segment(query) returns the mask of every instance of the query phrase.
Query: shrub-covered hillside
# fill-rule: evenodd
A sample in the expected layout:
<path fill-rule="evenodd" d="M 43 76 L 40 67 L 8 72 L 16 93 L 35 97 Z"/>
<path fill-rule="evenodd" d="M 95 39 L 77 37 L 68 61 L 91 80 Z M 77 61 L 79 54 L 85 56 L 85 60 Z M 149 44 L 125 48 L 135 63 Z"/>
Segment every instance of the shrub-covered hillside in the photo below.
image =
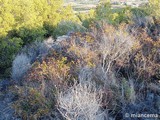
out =
<path fill-rule="evenodd" d="M 79 20 L 73 13 L 71 6 L 63 7 L 63 3 L 62 0 L 15 0 L 17 1 L 9 0 L 1 0 L 0 3 L 0 56 L 1 54 L 0 63 L 0 73 L 3 74 L 8 75 L 9 70 L 11 66 L 11 63 L 15 56 L 22 47 L 35 41 L 41 41 L 47 37 L 51 35 L 55 36 L 54 32 L 55 28 L 60 21 L 68 20 L 71 21 L 78 22 Z"/>
<path fill-rule="evenodd" d="M 64 5 L 63 1 L 57 0 L 19 0 L 15 1 L 11 0 L 0 0 L 0 56 L 0 120 L 90 120 L 157 120 L 160 113 L 160 19 L 159 12 L 160 0 L 151 0 L 146 4 L 137 8 L 128 6 L 120 8 L 113 8 L 109 2 L 101 2 L 95 9 L 85 13 L 74 13 L 72 7 Z"/>

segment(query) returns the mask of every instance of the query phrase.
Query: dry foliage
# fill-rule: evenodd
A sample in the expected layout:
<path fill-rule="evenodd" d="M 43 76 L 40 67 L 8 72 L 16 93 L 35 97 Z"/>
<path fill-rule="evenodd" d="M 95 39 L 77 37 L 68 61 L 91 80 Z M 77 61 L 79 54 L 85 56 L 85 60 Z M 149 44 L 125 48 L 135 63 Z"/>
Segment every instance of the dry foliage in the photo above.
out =
<path fill-rule="evenodd" d="M 71 87 L 71 88 L 64 92 L 60 92 L 58 96 L 58 108 L 61 114 L 68 120 L 96 120 L 96 116 L 98 116 L 98 114 L 102 114 L 103 111 L 100 112 L 102 113 L 98 113 L 98 112 L 100 109 L 102 96 L 100 91 L 96 91 L 96 89 L 91 87 L 90 85 L 85 85 L 79 84 Z"/>

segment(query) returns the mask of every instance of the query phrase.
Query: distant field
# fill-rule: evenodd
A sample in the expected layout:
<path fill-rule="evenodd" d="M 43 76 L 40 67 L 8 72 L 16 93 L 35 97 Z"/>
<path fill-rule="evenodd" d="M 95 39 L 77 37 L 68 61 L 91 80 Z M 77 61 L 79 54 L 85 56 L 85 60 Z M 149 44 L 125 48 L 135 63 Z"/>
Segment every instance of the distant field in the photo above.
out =
<path fill-rule="evenodd" d="M 67 2 L 66 1 L 65 6 L 67 5 L 71 5 L 75 11 L 76 12 L 87 12 L 92 9 L 95 9 L 98 4 L 98 2 L 92 1 L 86 2 L 82 1 L 84 2 Z"/>
<path fill-rule="evenodd" d="M 98 4 L 99 4 L 98 0 L 96 1 L 85 1 L 85 0 L 81 2 L 72 0 L 66 0 L 65 3 L 65 7 L 67 5 L 71 5 L 73 8 L 75 12 L 87 12 L 91 9 L 95 9 Z M 138 0 L 135 2 L 130 2 L 122 3 L 124 2 L 116 4 L 112 4 L 112 7 L 115 8 L 121 8 L 126 6 L 127 5 L 134 7 L 137 7 L 141 4 L 147 3 L 147 0 L 143 1 L 138 1 Z"/>

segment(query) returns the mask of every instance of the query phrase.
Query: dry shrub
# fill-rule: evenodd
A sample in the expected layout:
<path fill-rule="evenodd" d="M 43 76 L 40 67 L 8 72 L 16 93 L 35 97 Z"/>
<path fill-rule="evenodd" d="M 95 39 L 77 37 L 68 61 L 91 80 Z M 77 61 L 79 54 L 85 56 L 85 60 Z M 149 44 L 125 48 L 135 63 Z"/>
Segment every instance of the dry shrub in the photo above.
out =
<path fill-rule="evenodd" d="M 90 33 L 87 33 L 90 35 L 85 35 L 78 33 L 72 36 L 72 37 L 69 42 L 69 47 L 67 51 L 68 51 L 69 55 L 73 57 L 78 60 L 80 68 L 83 68 L 84 66 L 95 67 L 101 66 L 103 70 L 104 74 L 109 74 L 109 72 L 114 71 L 115 64 L 119 64 L 122 66 L 127 63 L 129 62 L 129 56 L 132 51 L 133 47 L 137 44 L 137 42 L 133 36 L 128 33 L 125 25 L 122 25 L 117 29 L 110 25 L 104 23 L 100 24 L 98 22 L 99 27 L 92 26 L 92 29 Z"/>
<path fill-rule="evenodd" d="M 52 113 L 53 109 L 55 109 L 56 97 L 56 89 L 59 88 L 63 89 L 67 87 L 68 80 L 70 77 L 69 73 L 70 69 L 70 63 L 67 62 L 67 58 L 59 56 L 57 59 L 50 57 L 47 58 L 42 61 L 42 63 L 38 62 L 35 62 L 30 70 L 27 75 L 25 75 L 23 82 L 23 86 L 19 86 L 17 91 L 19 96 L 19 98 L 14 105 L 14 107 L 16 110 L 17 114 L 21 116 L 24 119 L 40 119 L 41 117 L 48 116 Z"/>
<path fill-rule="evenodd" d="M 126 30 L 126 27 L 122 25 L 117 31 L 114 27 L 108 25 L 104 25 L 106 26 L 103 26 L 104 33 L 102 34 L 102 38 L 100 43 L 100 47 L 99 49 L 101 53 L 102 62 L 102 66 L 103 70 L 107 73 L 111 71 L 112 69 L 112 67 L 115 62 L 123 64 L 125 64 L 126 60 L 130 60 L 128 59 L 130 52 L 131 52 L 134 45 L 135 45 L 135 41 L 132 35 L 128 34 Z"/>
<path fill-rule="evenodd" d="M 131 56 L 131 62 L 130 67 L 131 65 L 134 70 L 134 71 L 132 75 L 134 76 L 136 75 L 138 79 L 144 80 L 145 78 L 146 82 L 148 80 L 150 81 L 152 78 L 153 77 L 157 79 L 157 80 L 159 79 L 158 74 L 160 67 L 160 63 L 159 65 L 160 60 L 159 56 L 160 56 L 159 52 L 160 46 L 160 41 L 155 41 L 150 37 L 148 36 L 146 32 L 141 32 L 137 37 L 137 39 L 139 39 L 140 46 L 135 48 Z"/>
<path fill-rule="evenodd" d="M 38 62 L 34 64 L 34 66 L 25 78 L 30 81 L 34 81 L 34 80 L 38 81 L 49 80 L 53 82 L 55 84 L 53 85 L 58 85 L 63 83 L 64 81 L 62 80 L 66 80 L 66 82 L 68 78 L 66 77 L 69 77 L 70 64 L 68 63 L 67 65 L 66 61 L 67 63 L 67 59 L 66 57 L 62 57 L 62 58 L 56 60 L 56 59 L 50 57 L 41 62 L 43 63 L 40 63 Z"/>
<path fill-rule="evenodd" d="M 22 54 L 18 54 L 15 58 L 12 64 L 12 79 L 17 81 L 21 79 L 30 68 L 31 66 L 30 61 L 31 63 L 31 59 L 24 53 L 20 53 Z"/>
<path fill-rule="evenodd" d="M 47 55 L 49 50 L 51 47 L 53 43 L 53 39 L 51 37 L 47 39 L 42 42 L 36 41 L 33 43 L 29 45 L 26 45 L 21 51 L 15 58 L 12 64 L 12 78 L 15 80 L 20 80 L 31 67 L 31 64 L 35 62 L 37 58 L 41 59 Z"/>
<path fill-rule="evenodd" d="M 97 60 L 97 56 L 96 49 L 93 49 L 93 45 L 92 47 L 94 41 L 93 37 L 91 35 L 87 34 L 76 33 L 76 34 L 71 36 L 73 37 L 71 38 L 69 43 L 70 45 L 68 49 L 68 51 L 69 55 L 76 59 L 78 62 L 80 68 L 85 66 L 89 66 L 92 67 L 96 64 Z"/>
<path fill-rule="evenodd" d="M 26 87 L 16 87 L 16 92 L 18 93 L 19 97 L 19 98 L 15 103 L 14 101 L 13 107 L 15 110 L 16 115 L 20 117 L 21 119 L 26 120 L 36 120 L 41 118 L 41 116 L 46 116 L 50 114 L 51 110 L 53 107 L 55 103 L 54 104 L 54 100 L 53 98 L 51 102 L 50 99 L 46 99 L 45 96 L 42 95 L 41 92 L 35 89 L 28 86 L 24 86 Z"/>
<path fill-rule="evenodd" d="M 58 96 L 58 108 L 61 114 L 68 120 L 96 120 L 96 115 L 97 117 L 100 113 L 101 115 L 103 111 L 102 110 L 99 114 L 98 111 L 100 110 L 101 98 L 102 100 L 101 95 L 102 94 L 101 92 L 96 90 L 96 89 L 91 87 L 90 85 L 79 84 L 71 87 L 71 88 L 64 92 L 60 92 Z"/>
<path fill-rule="evenodd" d="M 49 38 L 43 41 L 35 41 L 34 43 L 24 46 L 22 50 L 20 51 L 26 53 L 30 58 L 32 63 L 34 63 L 38 58 L 41 59 L 42 59 L 42 58 L 47 56 L 49 51 L 50 51 L 54 41 L 52 37 L 49 37 Z"/>
<path fill-rule="evenodd" d="M 107 24 L 99 24 L 99 28 L 95 28 L 94 25 L 92 29 L 91 35 L 93 34 L 91 41 L 88 42 L 83 35 L 78 33 L 74 36 L 73 35 L 71 39 L 69 42 L 69 46 L 67 52 L 68 50 L 69 55 L 78 60 L 78 64 L 75 68 L 79 67 L 78 77 L 81 84 L 90 84 L 90 83 L 94 84 L 96 88 L 101 89 L 103 89 L 104 92 L 103 97 L 103 103 L 102 101 L 103 107 L 104 107 L 108 108 L 114 111 L 117 111 L 119 107 L 118 104 L 122 102 L 128 103 L 129 102 L 134 102 L 136 98 L 135 97 L 134 85 L 126 80 L 125 81 L 127 82 L 125 88 L 125 92 L 124 90 L 125 95 L 123 99 L 122 98 L 122 88 L 121 90 L 122 84 L 120 81 L 123 79 L 114 77 L 115 73 L 112 73 L 116 71 L 118 67 L 122 67 L 122 68 L 129 64 L 130 60 L 130 55 L 135 48 L 134 47 L 139 44 L 138 43 L 136 39 L 131 35 L 128 33 L 125 25 L 122 25 L 118 28 L 117 29 Z M 92 63 L 91 65 L 87 64 L 91 62 Z"/>

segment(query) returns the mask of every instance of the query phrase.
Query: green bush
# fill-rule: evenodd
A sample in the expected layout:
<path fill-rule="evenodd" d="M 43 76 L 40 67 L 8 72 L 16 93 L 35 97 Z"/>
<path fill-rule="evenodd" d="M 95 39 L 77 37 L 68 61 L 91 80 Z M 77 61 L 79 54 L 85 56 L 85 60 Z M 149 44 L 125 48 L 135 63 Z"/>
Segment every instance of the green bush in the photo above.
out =
<path fill-rule="evenodd" d="M 61 21 L 63 22 L 59 23 L 54 32 L 53 36 L 56 37 L 63 35 L 65 35 L 69 33 L 70 32 L 85 32 L 86 30 L 86 28 L 79 24 L 69 21 Z"/>
<path fill-rule="evenodd" d="M 144 8 L 143 7 L 141 8 L 134 8 L 130 9 L 130 10 L 132 14 L 132 16 L 140 17 L 144 17 L 149 15 L 148 11 Z"/>
<path fill-rule="evenodd" d="M 13 38 L 7 38 L 9 39 L 5 38 L 2 38 L 0 42 L 0 57 L 1 55 L 0 60 L 0 70 L 1 70 L 0 72 L 6 76 L 8 75 L 6 74 L 3 73 L 9 73 L 9 72 L 4 71 L 8 69 L 6 68 L 10 68 L 12 63 L 12 61 L 14 58 L 15 53 L 17 53 L 20 49 L 23 43 L 22 39 L 21 38 L 17 38 L 15 37 Z"/>
<path fill-rule="evenodd" d="M 77 15 L 81 22 L 82 22 L 82 26 L 86 27 L 84 28 L 89 28 L 89 25 L 94 21 L 95 15 L 95 10 L 91 9 L 88 13 L 78 13 Z"/>
<path fill-rule="evenodd" d="M 160 23 L 160 0 L 149 0 L 149 4 L 148 9 L 151 15 L 154 16 L 158 23 Z"/>
<path fill-rule="evenodd" d="M 123 23 L 128 23 L 129 21 L 130 13 L 130 9 L 129 7 L 123 8 L 114 8 L 113 10 L 110 4 L 111 3 L 104 3 L 106 4 L 101 4 L 96 8 L 95 15 L 95 19 L 97 20 L 101 20 L 105 21 L 110 24 L 115 25 L 120 25 L 118 24 L 125 22 Z"/>
<path fill-rule="evenodd" d="M 3 74 L 7 68 L 11 66 L 12 61 L 14 57 L 20 49 L 22 47 L 35 41 L 40 40 L 38 41 L 44 40 L 45 37 L 48 37 L 53 34 L 56 26 L 63 20 L 74 21 L 79 22 L 79 20 L 74 13 L 70 5 L 65 7 L 63 5 L 63 1 L 61 0 L 49 0 L 51 1 L 45 0 L 15 0 L 17 1 L 9 0 L 0 0 L 0 52 L 0 56 L 1 54 L 0 63 L 0 74 Z"/>
<path fill-rule="evenodd" d="M 44 38 L 44 37 L 47 32 L 43 27 L 39 27 L 39 28 L 30 29 L 26 28 L 19 28 L 21 29 L 17 32 L 20 39 L 21 38 L 23 41 L 23 45 L 25 45 L 33 42 L 38 40 L 42 41 Z"/>
<path fill-rule="evenodd" d="M 45 35 L 45 37 L 49 37 L 53 34 L 56 27 L 57 26 L 53 26 L 51 23 L 47 22 L 44 22 L 43 27 L 47 32 Z"/>

